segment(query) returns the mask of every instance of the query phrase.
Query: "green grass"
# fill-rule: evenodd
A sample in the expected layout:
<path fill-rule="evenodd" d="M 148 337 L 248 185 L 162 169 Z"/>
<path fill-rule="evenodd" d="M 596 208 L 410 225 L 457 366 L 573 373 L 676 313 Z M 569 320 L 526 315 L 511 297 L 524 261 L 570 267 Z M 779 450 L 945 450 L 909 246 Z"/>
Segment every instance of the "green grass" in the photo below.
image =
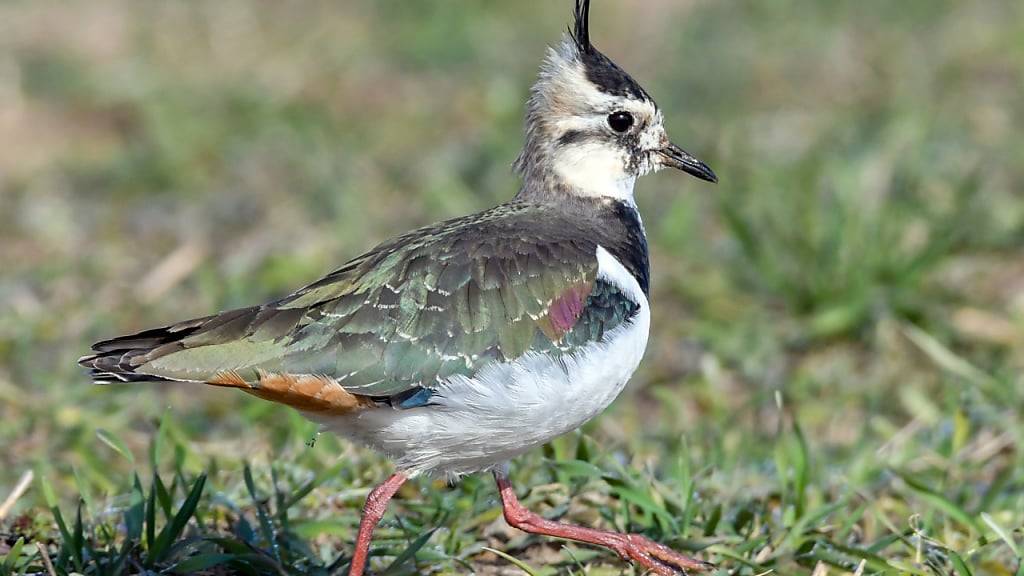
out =
<path fill-rule="evenodd" d="M 601 418 L 514 463 L 513 478 L 526 505 L 551 517 L 640 533 L 720 564 L 719 574 L 801 574 L 1024 575 L 1024 423 L 1024 6 L 1002 0 L 621 2 L 603 0 L 594 7 L 596 41 L 656 95 L 674 140 L 712 165 L 723 181 L 714 189 L 670 173 L 642 180 L 637 196 L 652 243 L 654 324 L 647 358 L 626 394 Z M 500 202 L 516 191 L 508 167 L 520 144 L 522 104 L 544 48 L 563 30 L 568 9 L 560 3 L 408 2 L 168 3 L 7 2 L 0 8 L 0 189 L 0 504 L 28 470 L 36 479 L 0 523 L 0 575 L 44 572 L 42 549 L 58 574 L 177 573 L 344 574 L 364 496 L 392 470 L 384 459 L 323 434 L 295 413 L 230 391 L 172 386 L 91 387 L 74 363 L 95 339 L 279 296 L 397 232 Z M 482 475 L 453 486 L 423 478 L 404 486 L 374 541 L 373 574 L 637 574 L 607 552 L 526 536 L 504 526 L 491 480 Z"/>

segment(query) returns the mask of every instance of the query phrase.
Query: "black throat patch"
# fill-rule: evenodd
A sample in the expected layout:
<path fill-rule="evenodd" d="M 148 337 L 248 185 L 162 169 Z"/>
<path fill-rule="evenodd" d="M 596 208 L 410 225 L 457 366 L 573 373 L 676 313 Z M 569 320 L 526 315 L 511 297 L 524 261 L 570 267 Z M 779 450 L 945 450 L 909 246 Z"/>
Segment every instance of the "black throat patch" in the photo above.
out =
<path fill-rule="evenodd" d="M 621 227 L 624 240 L 606 248 L 619 260 L 636 279 L 646 297 L 650 298 L 650 274 L 649 253 L 646 235 L 637 209 L 629 203 L 621 201 L 616 201 L 611 204 L 612 217 Z"/>

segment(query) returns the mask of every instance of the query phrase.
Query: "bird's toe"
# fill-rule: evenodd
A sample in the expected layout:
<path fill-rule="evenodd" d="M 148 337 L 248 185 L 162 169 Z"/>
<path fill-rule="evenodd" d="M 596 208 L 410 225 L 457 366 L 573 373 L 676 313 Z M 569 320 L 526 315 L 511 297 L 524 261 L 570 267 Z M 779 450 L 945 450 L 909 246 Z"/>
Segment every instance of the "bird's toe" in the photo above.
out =
<path fill-rule="evenodd" d="M 685 576 L 692 573 L 707 572 L 717 568 L 714 564 L 681 554 L 670 548 L 639 535 L 628 535 L 625 555 L 631 560 L 643 566 L 659 576 Z"/>

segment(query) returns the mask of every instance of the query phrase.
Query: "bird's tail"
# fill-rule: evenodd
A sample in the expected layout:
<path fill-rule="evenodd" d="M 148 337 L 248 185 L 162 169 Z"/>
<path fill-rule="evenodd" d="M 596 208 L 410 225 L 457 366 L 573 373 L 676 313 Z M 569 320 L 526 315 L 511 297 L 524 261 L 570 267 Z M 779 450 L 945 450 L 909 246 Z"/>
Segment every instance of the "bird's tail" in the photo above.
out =
<path fill-rule="evenodd" d="M 263 321 L 268 331 L 277 319 L 279 328 L 292 326 L 302 310 L 277 310 L 253 307 L 226 312 L 99 342 L 91 347 L 94 353 L 79 359 L 79 364 L 88 369 L 93 382 L 104 384 L 123 382 L 192 382 L 239 389 L 254 396 L 293 407 L 308 414 L 334 415 L 347 413 L 375 405 L 373 398 L 354 395 L 341 386 L 334 378 L 325 375 L 289 373 L 285 371 L 268 371 L 256 361 L 240 369 L 238 360 L 232 352 L 239 352 L 237 346 L 228 351 L 200 354 L 203 349 L 210 350 L 239 343 L 241 335 L 252 335 L 253 327 Z M 177 354 L 181 360 L 173 368 L 153 366 L 171 360 L 166 357 Z M 259 346 L 249 340 L 247 346 Z"/>
<path fill-rule="evenodd" d="M 172 381 L 177 379 L 155 375 L 135 372 L 137 368 L 147 361 L 183 349 L 182 341 L 190 335 L 208 328 L 208 324 L 218 316 L 210 316 L 145 331 L 98 342 L 92 346 L 93 354 L 81 357 L 77 362 L 88 370 L 89 376 L 97 383 Z"/>

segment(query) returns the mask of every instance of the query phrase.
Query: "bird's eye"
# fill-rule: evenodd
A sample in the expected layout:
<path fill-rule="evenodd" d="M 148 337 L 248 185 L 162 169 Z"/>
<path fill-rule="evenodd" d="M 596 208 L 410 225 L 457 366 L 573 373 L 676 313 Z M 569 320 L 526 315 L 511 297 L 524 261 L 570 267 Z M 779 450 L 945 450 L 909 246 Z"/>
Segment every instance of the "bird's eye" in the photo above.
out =
<path fill-rule="evenodd" d="M 609 115 L 607 119 L 609 125 L 615 132 L 623 133 L 629 130 L 634 125 L 634 117 L 628 112 L 618 111 Z"/>

